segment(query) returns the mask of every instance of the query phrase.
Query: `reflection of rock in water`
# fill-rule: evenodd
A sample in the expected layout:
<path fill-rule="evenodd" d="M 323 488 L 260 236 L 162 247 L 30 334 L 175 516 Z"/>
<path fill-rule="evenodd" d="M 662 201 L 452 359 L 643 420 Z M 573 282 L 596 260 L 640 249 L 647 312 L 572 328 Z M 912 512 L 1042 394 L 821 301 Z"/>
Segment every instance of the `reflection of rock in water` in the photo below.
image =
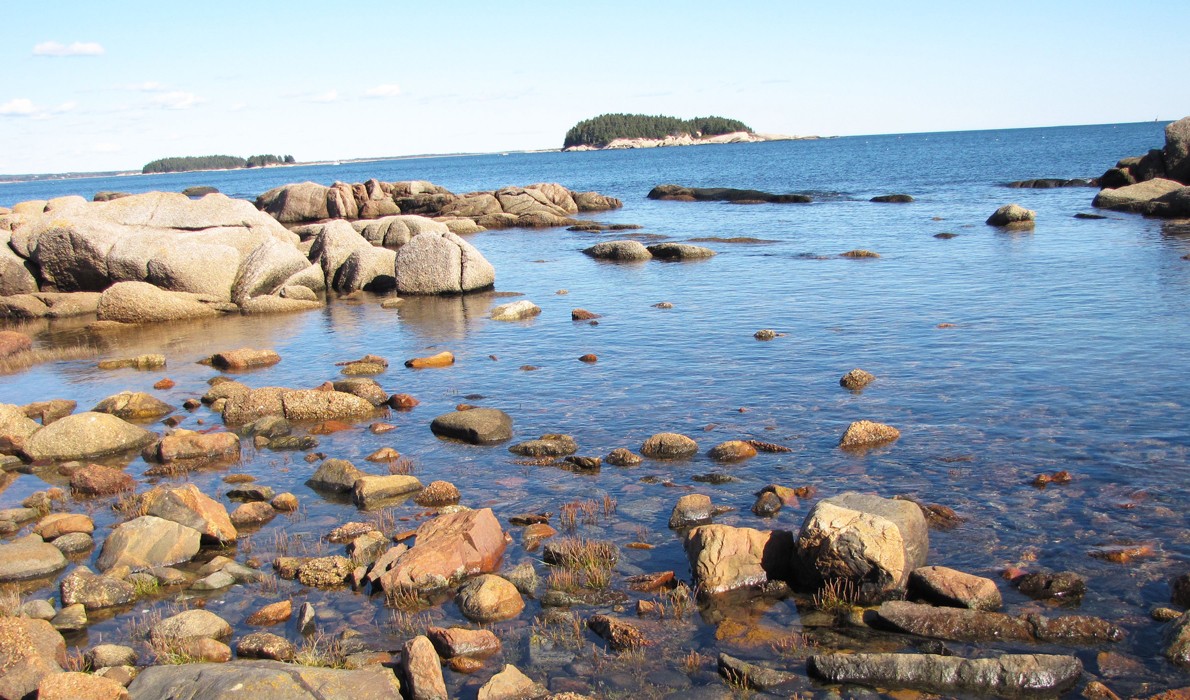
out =
<path fill-rule="evenodd" d="M 155 324 L 146 324 L 89 334 L 108 354 L 136 354 L 142 352 L 177 353 L 180 357 L 203 356 L 240 347 L 258 347 L 264 343 L 298 334 L 305 325 L 317 321 L 319 313 L 292 313 L 283 314 L 243 316 L 234 314 L 211 318 Z"/>
<path fill-rule="evenodd" d="M 453 296 L 407 296 L 397 311 L 402 323 L 412 331 L 434 340 L 463 338 L 469 323 L 485 319 L 493 303 L 493 295 L 488 293 Z"/>

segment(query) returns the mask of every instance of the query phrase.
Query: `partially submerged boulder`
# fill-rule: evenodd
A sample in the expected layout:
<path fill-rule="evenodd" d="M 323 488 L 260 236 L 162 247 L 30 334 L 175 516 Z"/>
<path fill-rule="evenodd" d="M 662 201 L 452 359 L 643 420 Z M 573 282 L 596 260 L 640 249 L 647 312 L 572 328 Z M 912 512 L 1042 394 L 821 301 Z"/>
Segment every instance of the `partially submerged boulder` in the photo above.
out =
<path fill-rule="evenodd" d="M 470 575 L 493 572 L 497 570 L 508 540 L 490 508 L 464 511 L 439 516 L 422 524 L 417 530 L 414 546 L 399 556 L 379 579 L 380 586 L 388 593 L 404 587 L 422 589 L 444 588 Z"/>
<path fill-rule="evenodd" d="M 930 654 L 866 653 L 849 654 L 829 653 L 810 656 L 807 669 L 814 675 L 831 683 L 851 683 L 890 689 L 912 689 L 945 694 L 972 693 L 1014 697 L 1033 693 L 1052 694 L 1062 693 L 1072 688 L 1080 678 L 1083 670 L 1081 662 L 1074 656 L 1033 654 L 1007 654 L 990 658 L 976 659 Z"/>
<path fill-rule="evenodd" d="M 116 526 L 105 541 L 97 562 L 98 568 L 103 572 L 118 566 L 126 566 L 135 571 L 161 566 L 169 566 L 190 560 L 199 551 L 201 535 L 199 531 L 193 528 L 150 515 L 145 515 Z"/>
<path fill-rule="evenodd" d="M 89 459 L 141 449 L 155 439 L 154 434 L 119 418 L 105 413 L 85 412 L 65 417 L 41 428 L 28 438 L 24 451 L 31 460 L 70 460 Z"/>
<path fill-rule="evenodd" d="M 431 423 L 431 431 L 440 437 L 456 439 L 473 444 L 487 444 L 509 440 L 512 436 L 512 418 L 502 411 L 494 408 L 476 408 L 468 410 L 451 412 L 437 417 Z"/>
<path fill-rule="evenodd" d="M 746 587 L 759 586 L 771 581 L 789 580 L 792 574 L 792 560 L 794 552 L 794 534 L 784 530 L 765 531 L 721 525 L 704 525 L 690 529 L 685 538 L 685 550 L 691 565 L 695 582 L 706 593 L 715 594 Z"/>

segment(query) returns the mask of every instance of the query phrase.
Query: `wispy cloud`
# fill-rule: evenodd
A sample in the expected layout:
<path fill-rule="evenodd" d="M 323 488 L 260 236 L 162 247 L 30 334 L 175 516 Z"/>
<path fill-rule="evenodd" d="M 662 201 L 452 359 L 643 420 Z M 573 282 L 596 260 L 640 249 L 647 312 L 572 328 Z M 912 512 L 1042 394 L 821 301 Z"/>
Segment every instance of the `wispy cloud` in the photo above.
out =
<path fill-rule="evenodd" d="M 27 98 L 15 98 L 0 105 L 0 115 L 5 116 L 27 117 L 35 114 L 37 110 L 33 102 Z"/>
<path fill-rule="evenodd" d="M 130 91 L 145 92 L 159 92 L 164 91 L 168 88 L 159 82 L 153 81 L 144 81 L 144 82 L 121 85 L 121 89 Z"/>
<path fill-rule="evenodd" d="M 397 96 L 402 92 L 398 84 L 381 84 L 366 90 L 365 95 L 371 98 L 385 98 Z"/>
<path fill-rule="evenodd" d="M 337 101 L 339 98 L 338 91 L 333 89 L 323 93 L 313 95 L 308 98 L 309 102 L 328 103 Z"/>
<path fill-rule="evenodd" d="M 150 102 L 155 105 L 165 109 L 176 110 L 190 109 L 204 100 L 190 92 L 180 91 L 170 91 L 151 98 Z"/>
<path fill-rule="evenodd" d="M 60 114 L 72 111 L 78 107 L 78 103 L 74 101 L 67 101 L 56 106 L 49 111 Z"/>
<path fill-rule="evenodd" d="M 96 42 L 73 42 L 67 45 L 56 41 L 47 41 L 36 44 L 33 48 L 33 55 L 38 56 L 56 57 L 77 56 L 99 56 L 105 53 L 104 47 Z"/>

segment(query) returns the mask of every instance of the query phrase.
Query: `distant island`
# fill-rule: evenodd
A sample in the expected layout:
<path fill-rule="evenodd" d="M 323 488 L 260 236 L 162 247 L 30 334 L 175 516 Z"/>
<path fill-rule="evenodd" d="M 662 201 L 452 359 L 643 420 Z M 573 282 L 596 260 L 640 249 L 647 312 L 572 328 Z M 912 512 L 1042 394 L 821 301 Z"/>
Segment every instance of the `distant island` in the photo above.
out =
<path fill-rule="evenodd" d="M 698 117 L 688 120 L 668 116 L 618 113 L 601 115 L 580 122 L 567 131 L 562 150 L 570 151 L 653 147 L 723 143 L 753 142 L 817 137 L 799 137 L 758 134 L 742 121 L 718 116 Z"/>
<path fill-rule="evenodd" d="M 296 162 L 292 155 L 281 156 L 269 154 L 252 156 L 246 159 L 241 157 L 221 155 L 174 157 L 155 160 L 143 166 L 142 174 L 235 169 L 261 167 L 272 165 L 292 164 Z"/>

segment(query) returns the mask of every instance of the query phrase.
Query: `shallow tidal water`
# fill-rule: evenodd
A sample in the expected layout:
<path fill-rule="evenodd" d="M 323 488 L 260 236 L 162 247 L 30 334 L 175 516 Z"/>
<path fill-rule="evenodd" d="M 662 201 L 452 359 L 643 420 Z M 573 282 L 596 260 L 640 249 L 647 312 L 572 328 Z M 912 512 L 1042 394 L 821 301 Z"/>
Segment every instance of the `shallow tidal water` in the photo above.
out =
<path fill-rule="evenodd" d="M 1162 145 L 1162 124 L 1133 125 L 870 137 L 628 152 L 518 154 L 0 185 L 0 203 L 112 189 L 134 192 L 206 184 L 245 198 L 285 182 L 426 179 L 458 192 L 549 180 L 622 198 L 625 208 L 591 218 L 643 225 L 639 231 L 594 233 L 513 229 L 468 237 L 497 269 L 497 292 L 519 292 L 544 310 L 533 320 L 511 323 L 487 320 L 490 307 L 511 300 L 491 294 L 408 300 L 391 311 L 370 295 L 304 314 L 212 320 L 93 337 L 78 321 L 27 326 L 40 347 L 93 344 L 99 358 L 163 352 L 169 363 L 163 371 L 99 371 L 94 359 L 56 362 L 0 378 L 0 403 L 70 397 L 84 411 L 118 390 L 148 391 L 174 405 L 203 394 L 217 371 L 196 362 L 215 352 L 246 346 L 274 348 L 282 363 L 234 376 L 250 386 L 312 387 L 340 376 L 335 363 L 375 353 L 391 363 L 376 379 L 388 392 L 413 394 L 421 405 L 383 418 L 398 429 L 373 436 L 363 420 L 355 429 L 319 436 L 317 451 L 383 474 L 363 457 L 386 446 L 409 458 L 423 484 L 440 478 L 456 483 L 469 507 L 491 507 L 515 540 L 505 554 L 505 569 L 530 559 L 546 577 L 539 551 L 527 551 L 507 516 L 532 510 L 559 513 L 564 504 L 593 499 L 599 511 L 576 526 L 578 536 L 612 539 L 621 549 L 611 589 L 633 574 L 670 569 L 690 581 L 681 538 L 666 526 L 677 497 L 696 491 L 733 510 L 716 523 L 797 531 L 813 499 L 766 519 L 752 515 L 753 494 L 767 484 L 816 487 L 818 499 L 851 490 L 912 497 L 954 508 L 966 521 L 953 531 L 932 531 L 929 561 L 998 580 L 1007 612 L 1067 612 L 1030 600 L 998 577 L 1005 567 L 1081 573 L 1089 590 L 1076 612 L 1111 619 L 1129 632 L 1122 642 L 1097 648 L 947 644 L 959 655 L 1026 649 L 1076 653 L 1088 673 L 1124 696 L 1186 685 L 1190 678 L 1162 659 L 1161 630 L 1148 611 L 1169 602 L 1169 580 L 1187 570 L 1190 434 L 1185 425 L 1190 334 L 1190 227 L 1107 211 L 1105 220 L 1074 219 L 1090 208 L 1095 189 L 1014 190 L 1001 183 L 1030 177 L 1093 177 L 1120 159 Z M 507 662 L 554 689 L 649 697 L 723 687 L 712 664 L 719 651 L 805 674 L 803 642 L 819 649 L 912 650 L 908 637 L 826 625 L 801 594 L 784 599 L 714 604 L 677 619 L 640 621 L 657 643 L 643 654 L 615 656 L 589 631 L 544 647 L 534 633 L 535 600 L 513 621 L 494 624 L 505 650 L 472 676 L 446 671 L 448 686 L 465 697 Z M 279 553 L 343 553 L 319 540 L 341 522 L 382 518 L 410 530 L 430 514 L 408 500 L 369 514 L 322 497 L 303 484 L 316 467 L 299 452 L 255 451 L 247 439 L 240 462 L 186 475 L 208 494 L 224 494 L 228 473 L 249 473 L 262 485 L 297 494 L 302 508 L 259 528 L 226 555 L 268 563 Z M 476 447 L 436 439 L 429 420 L 461 403 L 497 407 L 514 417 L 515 442 L 557 432 L 574 435 L 581 455 L 602 456 L 618 446 L 635 450 L 656 432 L 682 432 L 698 440 L 702 452 L 692 460 L 582 473 L 525 463 L 502 446 Z M 469 626 L 450 601 L 418 611 L 394 614 L 381 597 L 279 581 L 204 595 L 202 605 L 238 626 L 255 608 L 284 596 L 315 603 L 327 635 L 351 628 L 393 649 L 424 624 Z M 600 240 L 643 236 L 673 240 L 750 237 L 761 243 L 699 242 L 719 254 L 701 262 L 620 264 L 593 261 L 579 251 Z M 812 205 L 649 202 L 648 189 L 665 182 L 815 193 Z M 68 639 L 71 644 L 122 643 L 145 615 L 197 603 L 191 593 L 144 601 Z M 835 447 L 848 422 L 865 419 L 889 423 L 903 432 L 896 444 L 855 455 Z M 734 465 L 717 465 L 704 452 L 729 439 L 759 439 L 792 448 Z M 1011 201 L 1038 211 L 1034 231 L 1009 233 L 983 224 L 992 210 Z M 1 509 L 65 478 L 42 469 L 16 478 L 0 494 Z M 1120 565 L 1092 557 L 1089 550 L 1111 544 L 1151 544 L 1155 553 Z M 79 504 L 95 518 L 97 548 L 117 518 L 107 498 Z M 1127 675 L 1106 678 L 1096 656 L 1107 649 L 1139 662 Z M 445 369 L 406 370 L 404 359 L 452 350 L 457 364 Z M 837 379 L 856 366 L 879 378 L 860 394 L 841 389 Z M 205 407 L 185 415 L 184 429 L 220 428 L 220 418 Z M 1073 483 L 1034 488 L 1034 475 L 1068 469 Z M 896 192 L 914 195 L 911 204 L 870 204 L 869 197 Z M 572 308 L 603 314 L 596 325 L 569 320 Z M 723 471 L 737 480 L 713 486 L 693 477 Z M 136 459 L 115 463 L 139 478 L 149 465 Z M 856 247 L 877 251 L 879 259 L 839 258 Z M 824 697 L 831 691 L 807 677 L 801 690 Z M 26 593 L 56 596 L 56 581 L 45 581 Z M 627 592 L 625 616 L 651 594 Z M 763 327 L 784 334 L 769 342 L 752 338 Z M 167 392 L 150 389 L 164 375 L 178 383 Z M 144 487 L 181 478 L 140 478 Z"/>

